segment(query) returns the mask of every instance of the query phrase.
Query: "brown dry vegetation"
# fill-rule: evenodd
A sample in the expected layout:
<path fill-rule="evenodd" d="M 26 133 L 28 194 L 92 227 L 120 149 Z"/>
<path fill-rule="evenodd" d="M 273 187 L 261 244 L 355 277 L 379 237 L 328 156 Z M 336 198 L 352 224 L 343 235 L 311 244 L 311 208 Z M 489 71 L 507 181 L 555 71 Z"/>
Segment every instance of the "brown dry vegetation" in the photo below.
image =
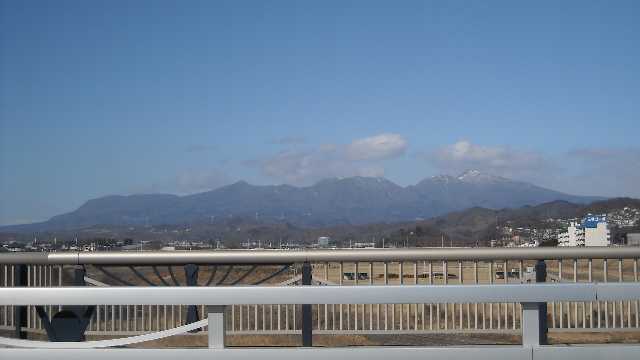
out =
<path fill-rule="evenodd" d="M 367 346 L 448 346 L 457 345 L 512 345 L 521 343 L 521 336 L 515 335 L 489 333 L 487 334 L 413 334 L 391 335 L 314 335 L 313 340 L 314 346 L 323 347 Z M 549 344 L 596 344 L 619 343 L 640 343 L 640 332 L 635 331 L 627 332 L 612 332 L 608 333 L 596 332 L 573 333 L 561 332 L 550 332 L 549 337 Z M 228 336 L 226 345 L 230 347 L 293 347 L 301 345 L 301 337 L 297 335 L 248 335 L 244 336 Z M 135 347 L 155 348 L 162 347 L 207 347 L 207 336 L 199 335 L 183 335 L 136 345 Z"/>

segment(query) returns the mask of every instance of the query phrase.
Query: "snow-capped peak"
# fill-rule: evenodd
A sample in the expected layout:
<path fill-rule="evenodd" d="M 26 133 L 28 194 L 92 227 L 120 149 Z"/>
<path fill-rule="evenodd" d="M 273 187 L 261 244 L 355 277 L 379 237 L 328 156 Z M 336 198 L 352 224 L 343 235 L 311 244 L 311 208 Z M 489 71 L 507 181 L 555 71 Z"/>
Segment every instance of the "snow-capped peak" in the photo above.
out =
<path fill-rule="evenodd" d="M 449 175 L 436 175 L 431 177 L 431 180 L 436 182 L 447 183 L 452 182 L 450 181 L 455 181 L 456 178 L 453 177 Z"/>
<path fill-rule="evenodd" d="M 501 177 L 483 173 L 481 171 L 473 169 L 474 170 L 468 170 L 463 173 L 456 178 L 460 181 L 467 182 L 493 182 L 502 181 L 507 180 Z"/>
<path fill-rule="evenodd" d="M 483 174 L 478 170 L 468 170 L 458 176 L 458 180 L 462 180 L 474 178 L 481 176 Z"/>

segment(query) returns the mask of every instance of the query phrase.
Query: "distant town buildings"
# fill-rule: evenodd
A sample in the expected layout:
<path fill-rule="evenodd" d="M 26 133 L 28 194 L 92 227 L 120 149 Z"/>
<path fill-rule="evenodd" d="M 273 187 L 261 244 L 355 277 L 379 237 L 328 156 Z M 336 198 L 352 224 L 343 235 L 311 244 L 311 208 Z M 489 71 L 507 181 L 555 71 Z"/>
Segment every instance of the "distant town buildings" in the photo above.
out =
<path fill-rule="evenodd" d="M 330 246 L 331 242 L 331 238 L 327 236 L 322 236 L 317 238 L 317 246 L 320 248 L 327 248 Z"/>
<path fill-rule="evenodd" d="M 611 211 L 607 214 L 607 218 L 609 223 L 621 228 L 633 227 L 640 225 L 640 210 L 638 209 L 627 207 L 622 208 L 624 209 L 619 209 Z"/>
<path fill-rule="evenodd" d="M 598 246 L 607 246 L 611 245 L 611 238 L 609 226 L 606 215 L 588 215 L 579 223 L 572 221 L 565 232 L 558 234 L 558 246 L 583 246 L 587 247 Z"/>
<path fill-rule="evenodd" d="M 556 232 L 552 229 L 539 229 L 532 227 L 514 227 L 506 225 L 508 226 L 498 227 L 497 228 L 499 238 L 497 239 L 490 240 L 491 247 L 536 247 L 540 245 L 540 243 L 550 238 L 555 238 Z"/>
<path fill-rule="evenodd" d="M 626 245 L 629 246 L 640 246 L 640 233 L 627 233 L 626 238 L 627 240 Z"/>
<path fill-rule="evenodd" d="M 356 242 L 351 246 L 354 248 L 360 249 L 369 248 L 375 248 L 376 246 L 377 245 L 373 242 Z"/>
<path fill-rule="evenodd" d="M 0 252 L 110 251 L 191 250 L 211 250 L 229 248 L 258 249 L 278 249 L 295 250 L 307 248 L 314 249 L 355 248 L 390 248 L 407 245 L 415 233 L 403 230 L 394 238 L 376 236 L 388 234 L 376 234 L 372 236 L 352 236 L 346 237 L 338 235 L 334 238 L 325 233 L 321 236 L 310 238 L 306 236 L 296 238 L 280 237 L 279 239 L 267 236 L 249 237 L 243 242 L 236 240 L 229 242 L 218 236 L 203 240 L 201 235 L 193 234 L 191 227 L 182 227 L 176 228 L 151 228 L 152 238 L 157 234 L 171 234 L 172 239 L 146 240 L 127 237 L 118 238 L 99 235 L 78 239 L 78 236 L 61 237 L 38 235 L 28 240 L 9 237 L 0 244 Z M 583 218 L 533 218 L 496 220 L 495 227 L 490 226 L 483 240 L 493 247 L 520 247 L 557 246 L 583 247 L 600 246 L 640 246 L 640 209 L 631 207 L 619 207 L 598 215 L 589 214 Z M 445 245 L 444 234 L 438 244 Z M 464 246 L 473 246 L 470 240 Z M 478 238 L 474 244 L 478 247 Z M 421 230 L 416 227 L 416 234 Z"/>

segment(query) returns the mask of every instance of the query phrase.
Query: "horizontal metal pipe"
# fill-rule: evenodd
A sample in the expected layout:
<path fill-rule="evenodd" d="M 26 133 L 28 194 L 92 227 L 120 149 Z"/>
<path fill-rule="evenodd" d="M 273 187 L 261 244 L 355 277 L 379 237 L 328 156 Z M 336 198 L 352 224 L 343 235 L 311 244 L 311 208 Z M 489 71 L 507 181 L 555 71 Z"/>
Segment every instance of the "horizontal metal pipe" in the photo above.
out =
<path fill-rule="evenodd" d="M 417 248 L 395 249 L 346 249 L 324 250 L 223 250 L 201 251 L 170 251 L 126 252 L 122 251 L 110 252 L 72 252 L 0 254 L 0 264 L 85 264 L 108 265 L 171 265 L 194 264 L 285 264 L 306 262 L 353 262 L 357 261 L 370 262 L 461 260 L 465 261 L 563 259 L 617 259 L 640 258 L 640 247 L 598 247 L 580 248 L 544 247 L 542 248 Z"/>
<path fill-rule="evenodd" d="M 172 287 L 111 287 L 107 288 L 91 287 L 29 288 L 0 288 L 0 305 L 161 305 L 184 305 L 197 304 L 208 305 L 303 304 L 313 303 L 330 304 L 393 304 L 436 303 L 464 303 L 572 301 L 596 301 L 598 287 L 592 283 L 568 283 L 566 284 L 511 284 L 489 285 L 403 285 L 339 286 L 303 286 L 299 287 L 275 286 Z M 612 286 L 619 285 L 611 282 Z"/>
<path fill-rule="evenodd" d="M 41 253 L 23 252 L 18 252 L 16 253 L 0 253 L 0 264 L 9 264 L 13 265 L 26 264 L 48 264 L 48 253 L 40 252 Z"/>
<path fill-rule="evenodd" d="M 12 348 L 0 349 L 0 357 L 15 360 L 28 360 L 52 358 L 105 360 L 110 359 L 128 360 L 137 359 L 172 360 L 178 359 L 205 360 L 215 359 L 220 360 L 255 359 L 306 360 L 342 359 L 361 360 L 384 360 L 393 359 L 420 360 L 433 358 L 457 360 L 493 360 L 498 359 L 523 360 L 542 359 L 549 360 L 566 359 L 599 360 L 603 359 L 636 360 L 640 347 L 635 344 L 587 344 L 583 345 L 560 345 L 536 347 L 526 347 L 519 345 L 499 345 L 431 346 L 373 346 L 317 347 L 304 348 L 294 347 L 266 347 L 248 348 L 234 347 L 221 349 L 203 348 L 139 348 L 105 349 L 20 349 Z"/>
<path fill-rule="evenodd" d="M 30 349 L 0 348 L 0 357 L 15 360 L 28 360 L 52 358 L 106 360 L 118 359 L 123 360 L 141 359 L 170 360 L 180 359 L 201 360 L 219 359 L 224 360 L 250 359 L 307 360 L 343 359 L 362 360 L 382 360 L 393 359 L 422 360 L 426 358 L 442 358 L 458 360 L 491 360 L 499 358 L 518 360 L 531 360 L 532 349 L 519 346 L 510 346 L 506 345 L 494 346 L 485 345 L 481 347 L 470 346 L 466 347 L 403 347 L 399 346 L 379 347 L 350 347 L 326 348 L 318 347 L 300 348 L 294 347 L 284 348 L 227 348 L 221 349 L 199 348 L 191 348 L 177 349 L 173 348 L 151 349 L 137 349 L 133 348 L 117 349 Z M 620 351 L 616 348 L 606 354 L 613 353 L 619 356 Z M 636 359 L 628 355 L 627 357 L 614 357 L 618 359 Z M 579 358 L 586 360 L 597 359 L 593 356 Z"/>
<path fill-rule="evenodd" d="M 596 289 L 598 301 L 620 301 L 634 299 L 640 299 L 640 283 L 634 282 L 629 282 L 625 283 L 596 283 Z"/>

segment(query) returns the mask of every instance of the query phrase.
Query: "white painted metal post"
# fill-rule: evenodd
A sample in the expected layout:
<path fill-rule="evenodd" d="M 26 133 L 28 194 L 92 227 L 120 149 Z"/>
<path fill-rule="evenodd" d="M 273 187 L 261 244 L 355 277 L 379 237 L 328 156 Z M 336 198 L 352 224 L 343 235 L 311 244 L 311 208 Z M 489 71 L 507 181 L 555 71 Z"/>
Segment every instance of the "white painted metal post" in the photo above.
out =
<path fill-rule="evenodd" d="M 537 347 L 541 345 L 541 330 L 542 332 L 540 321 L 540 303 L 535 303 L 527 302 L 522 304 L 522 325 L 521 323 L 522 331 L 522 342 L 524 347 Z"/>
<path fill-rule="evenodd" d="M 225 310 L 226 306 L 222 305 L 215 306 L 208 306 L 208 348 L 225 348 L 225 323 L 226 325 L 225 316 Z"/>

